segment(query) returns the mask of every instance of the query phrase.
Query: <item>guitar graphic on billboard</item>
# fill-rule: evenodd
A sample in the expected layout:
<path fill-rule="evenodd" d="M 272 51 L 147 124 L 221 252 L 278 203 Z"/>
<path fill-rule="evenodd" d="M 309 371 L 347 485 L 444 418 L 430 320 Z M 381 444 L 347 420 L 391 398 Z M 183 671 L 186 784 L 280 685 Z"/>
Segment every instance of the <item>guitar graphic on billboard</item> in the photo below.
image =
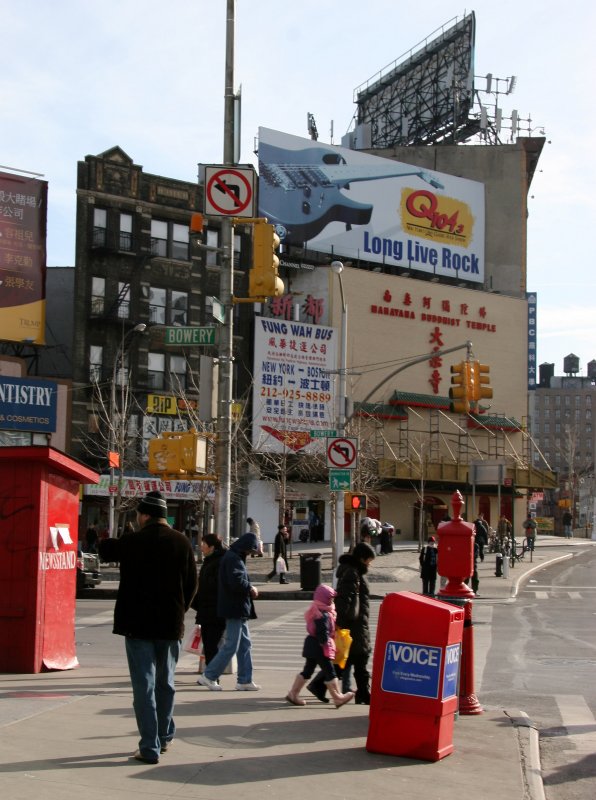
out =
<path fill-rule="evenodd" d="M 289 150 L 261 143 L 259 147 L 259 213 L 275 226 L 283 242 L 304 243 L 316 237 L 330 222 L 343 222 L 349 231 L 353 225 L 364 225 L 370 221 L 373 205 L 355 201 L 345 194 L 352 183 L 383 179 L 416 176 L 436 189 L 444 189 L 443 185 L 427 171 L 413 168 L 409 171 L 399 170 L 396 165 L 350 166 L 340 153 L 332 149 L 316 147 L 299 150 Z"/>

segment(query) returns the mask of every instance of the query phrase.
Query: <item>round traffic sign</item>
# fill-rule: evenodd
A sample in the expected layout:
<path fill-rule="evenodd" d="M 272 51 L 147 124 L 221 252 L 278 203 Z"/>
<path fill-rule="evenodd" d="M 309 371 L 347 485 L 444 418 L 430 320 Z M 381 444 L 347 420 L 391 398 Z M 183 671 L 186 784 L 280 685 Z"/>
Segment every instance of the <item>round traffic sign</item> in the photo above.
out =
<path fill-rule="evenodd" d="M 354 467 L 357 459 L 357 447 L 356 440 L 347 438 L 335 438 L 328 443 L 327 452 L 328 463 L 333 467 L 344 468 L 349 468 Z"/>
<path fill-rule="evenodd" d="M 240 213 L 246 209 L 252 201 L 253 197 L 252 185 L 248 178 L 241 171 L 230 168 L 223 168 L 214 173 L 207 182 L 206 191 L 206 200 L 214 210 L 221 214 L 233 216 Z"/>

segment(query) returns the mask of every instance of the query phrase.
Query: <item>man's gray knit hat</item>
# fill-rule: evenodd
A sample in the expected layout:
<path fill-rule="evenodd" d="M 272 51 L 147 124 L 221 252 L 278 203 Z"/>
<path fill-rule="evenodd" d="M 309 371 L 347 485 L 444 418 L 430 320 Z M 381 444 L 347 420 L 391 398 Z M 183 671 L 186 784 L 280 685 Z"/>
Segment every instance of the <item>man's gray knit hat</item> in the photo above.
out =
<path fill-rule="evenodd" d="M 152 491 L 147 494 L 139 503 L 137 507 L 137 511 L 143 514 L 158 518 L 165 518 L 167 515 L 167 504 L 162 494 L 157 491 Z"/>

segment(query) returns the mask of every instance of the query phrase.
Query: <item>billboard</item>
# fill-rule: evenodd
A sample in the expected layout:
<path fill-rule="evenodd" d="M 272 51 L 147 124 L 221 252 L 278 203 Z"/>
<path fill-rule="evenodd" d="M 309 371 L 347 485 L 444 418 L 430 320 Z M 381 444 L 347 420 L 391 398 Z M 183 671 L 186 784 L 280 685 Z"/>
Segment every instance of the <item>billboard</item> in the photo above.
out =
<path fill-rule="evenodd" d="M 400 273 L 415 271 L 476 283 L 484 282 L 485 212 L 484 184 L 348 149 L 327 145 L 264 128 L 259 128 L 259 214 L 274 224 L 282 242 L 294 244 L 354 261 L 361 260 L 383 264 Z"/>
<path fill-rule="evenodd" d="M 327 326 L 257 317 L 255 322 L 253 405 L 253 449 L 266 452 L 310 452 L 321 449 L 321 439 L 316 437 L 318 432 L 333 429 L 336 407 L 332 372 L 336 369 L 336 330 Z"/>
<path fill-rule="evenodd" d="M 405 58 L 386 67 L 354 91 L 354 100 L 358 106 L 357 118 L 358 126 L 353 136 L 357 147 L 359 139 L 367 143 L 360 145 L 373 149 L 382 149 L 395 146 L 465 141 L 480 130 L 479 120 L 471 116 L 474 97 L 474 61 L 475 15 L 471 12 L 453 24 L 444 26 L 407 53 Z"/>
<path fill-rule="evenodd" d="M 0 430 L 11 430 L 30 431 L 51 433 L 56 431 L 56 419 L 58 388 L 55 382 L 31 378 L 18 378 L 0 377 Z"/>
<path fill-rule="evenodd" d="M 45 319 L 46 226 L 47 222 L 47 182 L 0 172 L 0 340 L 7 340 L 40 344 L 44 344 Z"/>

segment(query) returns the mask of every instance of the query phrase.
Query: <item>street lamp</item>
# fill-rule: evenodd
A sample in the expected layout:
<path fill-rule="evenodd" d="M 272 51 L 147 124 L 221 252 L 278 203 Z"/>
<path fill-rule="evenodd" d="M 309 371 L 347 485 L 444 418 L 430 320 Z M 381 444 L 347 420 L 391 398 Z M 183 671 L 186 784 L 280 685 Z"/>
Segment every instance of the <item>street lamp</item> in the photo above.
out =
<path fill-rule="evenodd" d="M 346 388 L 347 384 L 347 341 L 348 309 L 345 297 L 342 276 L 344 265 L 341 261 L 335 260 L 331 262 L 331 268 L 338 277 L 340 291 L 342 315 L 341 320 L 340 355 L 337 425 L 337 436 L 341 437 L 345 436 L 347 396 Z M 339 562 L 340 555 L 343 551 L 344 535 L 344 490 L 335 492 L 335 502 L 334 561 L 333 567 L 334 575 Z"/>
<path fill-rule="evenodd" d="M 112 454 L 116 448 L 115 426 L 116 408 L 116 378 L 119 365 L 123 365 L 125 345 L 127 341 L 133 334 L 144 332 L 147 327 L 145 323 L 139 323 L 124 335 L 115 356 L 111 384 L 109 410 L 108 433 L 108 455 L 110 463 L 109 511 L 108 526 L 110 538 L 114 538 L 116 534 L 114 523 L 115 519 L 115 494 L 113 490 L 115 474 L 115 468 Z"/>

